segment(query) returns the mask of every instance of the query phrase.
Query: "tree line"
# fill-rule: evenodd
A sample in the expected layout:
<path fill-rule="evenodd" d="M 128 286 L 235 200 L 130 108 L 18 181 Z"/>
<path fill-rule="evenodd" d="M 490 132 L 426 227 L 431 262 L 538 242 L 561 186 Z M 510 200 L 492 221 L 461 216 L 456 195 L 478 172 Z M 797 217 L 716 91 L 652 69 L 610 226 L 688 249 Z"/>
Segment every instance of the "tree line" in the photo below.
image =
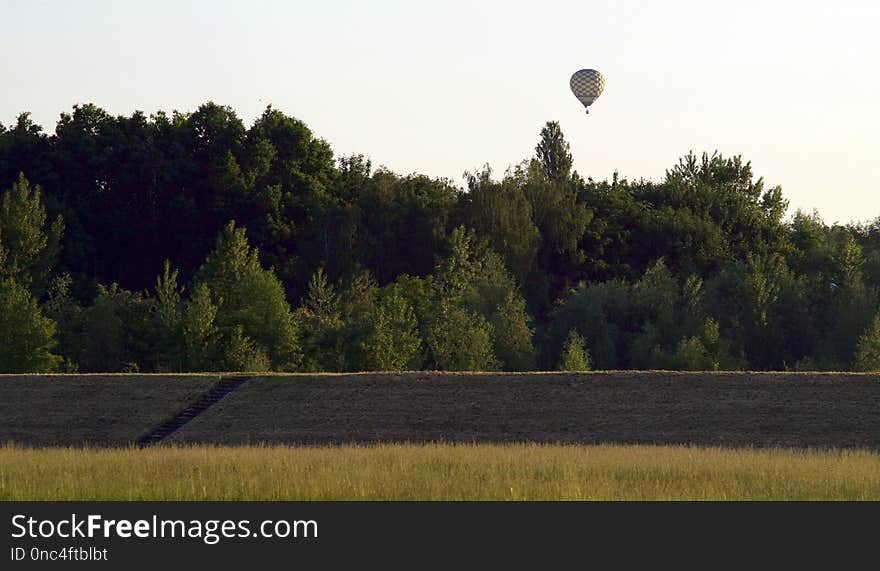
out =
<path fill-rule="evenodd" d="M 658 181 L 585 178 L 572 169 L 572 154 L 557 122 L 548 122 L 540 132 L 534 155 L 498 176 L 488 167 L 465 174 L 467 188 L 458 188 L 449 180 L 377 169 L 362 155 L 339 157 L 301 121 L 270 107 L 248 128 L 229 107 L 208 102 L 191 113 L 115 116 L 89 103 L 63 114 L 50 135 L 23 113 L 0 136 L 0 372 L 102 372 L 265 371 L 641 369 L 718 370 L 880 370 L 880 217 L 868 224 L 826 224 L 817 213 L 798 212 L 785 221 L 787 203 L 779 187 L 766 187 L 741 157 L 688 153 Z"/>

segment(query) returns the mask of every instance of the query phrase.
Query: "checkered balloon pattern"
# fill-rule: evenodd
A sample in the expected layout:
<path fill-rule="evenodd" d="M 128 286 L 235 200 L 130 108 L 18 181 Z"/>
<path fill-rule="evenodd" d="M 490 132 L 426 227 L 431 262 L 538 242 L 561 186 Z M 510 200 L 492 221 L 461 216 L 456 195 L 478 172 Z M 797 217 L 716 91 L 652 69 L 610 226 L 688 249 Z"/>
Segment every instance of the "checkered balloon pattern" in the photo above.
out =
<path fill-rule="evenodd" d="M 605 85 L 605 79 L 600 72 L 592 69 L 583 69 L 576 72 L 571 76 L 570 83 L 571 90 L 578 99 L 585 107 L 589 107 L 602 93 Z"/>

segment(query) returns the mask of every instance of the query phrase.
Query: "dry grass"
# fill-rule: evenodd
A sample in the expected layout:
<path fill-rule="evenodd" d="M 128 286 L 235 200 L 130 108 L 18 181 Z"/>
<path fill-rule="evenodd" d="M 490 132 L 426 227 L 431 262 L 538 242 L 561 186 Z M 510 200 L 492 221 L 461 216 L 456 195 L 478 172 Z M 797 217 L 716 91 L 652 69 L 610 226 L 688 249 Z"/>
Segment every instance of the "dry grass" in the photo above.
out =
<path fill-rule="evenodd" d="M 689 447 L 504 445 L 389 445 L 370 447 L 159 447 L 148 449 L 101 449 L 0 447 L 0 500 L 880 500 L 880 454 L 869 451 L 800 451 L 787 449 L 743 450 Z"/>

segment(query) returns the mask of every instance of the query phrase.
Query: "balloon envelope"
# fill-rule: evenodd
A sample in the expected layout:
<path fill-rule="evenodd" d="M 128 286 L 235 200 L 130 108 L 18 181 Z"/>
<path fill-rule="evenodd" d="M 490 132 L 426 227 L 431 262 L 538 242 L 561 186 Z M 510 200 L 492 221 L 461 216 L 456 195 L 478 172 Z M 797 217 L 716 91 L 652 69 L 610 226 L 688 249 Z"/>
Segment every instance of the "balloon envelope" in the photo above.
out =
<path fill-rule="evenodd" d="M 571 90 L 581 103 L 587 108 L 594 103 L 597 98 L 602 94 L 605 84 L 605 79 L 600 72 L 592 69 L 581 69 L 572 75 L 570 81 Z"/>

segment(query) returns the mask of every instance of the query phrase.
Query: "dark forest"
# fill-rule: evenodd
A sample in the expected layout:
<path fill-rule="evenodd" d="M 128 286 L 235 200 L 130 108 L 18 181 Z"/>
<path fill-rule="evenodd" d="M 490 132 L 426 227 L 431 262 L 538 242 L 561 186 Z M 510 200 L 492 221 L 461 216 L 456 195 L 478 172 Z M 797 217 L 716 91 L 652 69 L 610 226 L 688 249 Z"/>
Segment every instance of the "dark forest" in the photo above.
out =
<path fill-rule="evenodd" d="M 571 151 L 557 122 L 536 129 L 535 154 L 500 175 L 489 168 L 465 174 L 467 188 L 416 173 L 404 175 L 373 167 L 366 155 L 339 156 L 303 122 L 270 107 L 248 128 L 229 107 L 208 103 L 191 113 L 114 116 L 89 103 L 62 115 L 51 135 L 24 114 L 0 132 L 0 372 L 98 372 L 663 369 L 668 370 L 880 370 L 880 218 L 869 224 L 826 224 L 817 213 L 796 212 L 786 219 L 787 204 L 780 187 L 767 187 L 742 156 L 686 152 L 661 180 L 595 179 L 573 171 Z"/>

